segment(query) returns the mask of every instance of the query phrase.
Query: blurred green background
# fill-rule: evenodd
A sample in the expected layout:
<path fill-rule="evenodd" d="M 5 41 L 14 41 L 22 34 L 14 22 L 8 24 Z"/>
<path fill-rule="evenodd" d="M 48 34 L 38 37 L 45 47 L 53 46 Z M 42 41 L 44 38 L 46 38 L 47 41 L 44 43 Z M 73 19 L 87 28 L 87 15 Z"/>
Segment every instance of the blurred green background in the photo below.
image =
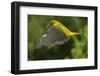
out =
<path fill-rule="evenodd" d="M 88 52 L 87 48 L 88 42 L 87 44 L 88 30 L 88 19 L 87 17 L 83 17 L 67 16 L 52 16 L 36 15 L 28 15 L 28 59 L 29 61 L 34 60 L 50 60 L 55 59 L 53 60 L 58 59 L 78 59 L 87 58 L 88 56 Z M 58 45 L 54 47 L 49 49 L 46 47 L 38 48 L 37 50 L 36 46 L 40 38 L 44 34 L 46 30 L 45 29 L 48 24 L 51 20 L 56 20 L 60 22 L 66 27 L 70 30 L 74 32 L 78 32 L 81 34 L 78 36 L 76 36 L 68 41 L 61 45 Z"/>

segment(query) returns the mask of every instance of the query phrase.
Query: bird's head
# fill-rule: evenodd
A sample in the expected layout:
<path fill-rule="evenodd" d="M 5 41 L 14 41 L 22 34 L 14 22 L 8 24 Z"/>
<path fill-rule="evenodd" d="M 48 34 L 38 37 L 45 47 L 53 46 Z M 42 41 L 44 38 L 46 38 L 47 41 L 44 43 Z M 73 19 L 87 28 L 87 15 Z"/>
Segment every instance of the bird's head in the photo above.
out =
<path fill-rule="evenodd" d="M 63 25 L 61 23 L 56 20 L 53 20 L 49 23 L 51 23 L 51 25 L 55 26 L 59 25 Z"/>
<path fill-rule="evenodd" d="M 63 25 L 61 23 L 56 20 L 51 20 L 48 24 L 46 28 L 50 28 L 48 27 L 52 26 Z"/>

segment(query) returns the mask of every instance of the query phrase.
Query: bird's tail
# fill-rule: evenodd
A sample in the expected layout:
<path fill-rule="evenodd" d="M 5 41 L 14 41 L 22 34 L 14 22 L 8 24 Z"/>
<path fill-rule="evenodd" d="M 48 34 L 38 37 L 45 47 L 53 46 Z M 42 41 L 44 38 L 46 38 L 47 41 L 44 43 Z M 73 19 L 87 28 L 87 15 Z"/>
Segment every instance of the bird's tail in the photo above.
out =
<path fill-rule="evenodd" d="M 80 35 L 80 33 L 75 32 L 71 32 L 70 36 L 71 34 L 71 36 Z"/>

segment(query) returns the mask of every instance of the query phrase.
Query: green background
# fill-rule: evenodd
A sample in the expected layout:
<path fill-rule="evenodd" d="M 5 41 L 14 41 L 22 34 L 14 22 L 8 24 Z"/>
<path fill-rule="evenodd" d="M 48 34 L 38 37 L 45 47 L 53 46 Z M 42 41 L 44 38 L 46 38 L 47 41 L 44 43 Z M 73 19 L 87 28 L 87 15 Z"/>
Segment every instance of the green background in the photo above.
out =
<path fill-rule="evenodd" d="M 53 60 L 58 59 L 78 59 L 87 58 L 88 56 L 88 52 L 87 48 L 88 42 L 87 44 L 88 37 L 87 39 L 88 35 L 88 19 L 87 17 L 83 17 L 67 16 L 52 16 L 36 15 L 28 15 L 28 60 L 48 60 L 55 59 Z M 55 46 L 55 47 L 49 49 L 46 47 L 38 48 L 37 50 L 36 46 L 40 38 L 44 34 L 46 30 L 45 29 L 48 24 L 51 20 L 56 20 L 63 24 L 66 27 L 71 31 L 74 32 L 78 32 L 81 34 L 78 36 L 76 36 L 71 39 L 67 42 L 63 43 L 65 44 Z"/>

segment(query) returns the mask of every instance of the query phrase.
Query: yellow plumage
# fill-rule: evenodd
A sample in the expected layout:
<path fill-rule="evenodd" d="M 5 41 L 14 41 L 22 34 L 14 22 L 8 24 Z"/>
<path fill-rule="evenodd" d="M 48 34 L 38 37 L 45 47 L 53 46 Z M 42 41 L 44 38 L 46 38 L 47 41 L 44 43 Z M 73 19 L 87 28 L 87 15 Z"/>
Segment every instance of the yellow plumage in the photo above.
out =
<path fill-rule="evenodd" d="M 52 25 L 57 27 L 64 32 L 64 34 L 68 37 L 74 36 L 75 35 L 79 35 L 79 33 L 75 32 L 71 32 L 69 29 L 59 22 L 55 20 L 53 20 L 51 21 Z"/>

